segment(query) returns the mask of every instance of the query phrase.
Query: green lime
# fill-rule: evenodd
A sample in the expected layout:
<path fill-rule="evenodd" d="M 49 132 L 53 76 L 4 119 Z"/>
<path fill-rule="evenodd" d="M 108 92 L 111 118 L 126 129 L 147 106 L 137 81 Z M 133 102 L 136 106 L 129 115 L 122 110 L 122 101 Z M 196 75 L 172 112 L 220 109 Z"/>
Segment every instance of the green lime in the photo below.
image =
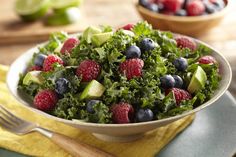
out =
<path fill-rule="evenodd" d="M 205 84 L 207 80 L 207 77 L 205 71 L 200 67 L 202 66 L 198 66 L 191 79 L 190 83 L 188 87 L 188 91 L 191 93 L 193 93 L 203 88 L 204 88 Z"/>
<path fill-rule="evenodd" d="M 64 10 L 71 7 L 76 7 L 80 6 L 80 5 L 82 2 L 82 0 L 51 0 L 52 4 L 51 3 L 52 8 L 56 11 L 59 11 Z"/>
<path fill-rule="evenodd" d="M 50 6 L 50 0 L 16 0 L 15 5 L 15 10 L 18 15 L 25 21 L 32 21 L 36 20 L 40 18 L 46 14 Z"/>
<path fill-rule="evenodd" d="M 65 25 L 77 22 L 80 17 L 80 10 L 78 8 L 74 7 L 66 9 L 62 12 L 56 12 L 47 18 L 46 24 L 49 25 L 53 26 L 60 25 Z"/>

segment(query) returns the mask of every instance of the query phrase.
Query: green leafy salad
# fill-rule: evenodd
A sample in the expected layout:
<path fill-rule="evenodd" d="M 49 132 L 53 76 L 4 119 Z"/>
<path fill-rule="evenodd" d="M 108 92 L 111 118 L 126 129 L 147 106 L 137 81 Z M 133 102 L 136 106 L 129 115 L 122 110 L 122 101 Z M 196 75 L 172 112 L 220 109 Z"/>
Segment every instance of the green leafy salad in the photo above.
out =
<path fill-rule="evenodd" d="M 198 43 L 193 39 L 188 37 L 174 34 L 153 29 L 147 22 L 140 22 L 134 25 L 129 24 L 114 31 L 110 26 L 96 27 L 88 27 L 81 35 L 69 36 L 64 32 L 52 34 L 48 42 L 38 48 L 39 51 L 34 54 L 25 73 L 21 74 L 21 78 L 19 82 L 18 89 L 26 93 L 32 99 L 34 107 L 57 117 L 72 120 L 80 120 L 85 122 L 100 123 L 130 123 L 152 121 L 178 115 L 191 110 L 209 100 L 214 92 L 218 87 L 220 82 L 219 65 L 215 58 L 211 55 L 212 49 Z"/>

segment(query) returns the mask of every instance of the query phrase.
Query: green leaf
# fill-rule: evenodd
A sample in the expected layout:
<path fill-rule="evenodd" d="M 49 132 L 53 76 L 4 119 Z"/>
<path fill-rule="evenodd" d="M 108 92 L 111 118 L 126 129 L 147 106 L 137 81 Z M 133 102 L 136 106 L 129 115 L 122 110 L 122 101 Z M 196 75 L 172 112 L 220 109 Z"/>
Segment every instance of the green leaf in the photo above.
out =
<path fill-rule="evenodd" d="M 102 48 L 97 48 L 93 49 L 99 54 L 99 59 L 102 60 L 106 57 L 106 53 L 104 49 Z"/>
<path fill-rule="evenodd" d="M 146 22 L 148 21 L 143 21 L 145 22 L 140 22 L 135 25 L 134 24 L 134 28 L 132 30 L 135 34 L 137 37 L 142 36 L 146 36 L 151 34 L 152 32 L 152 27 L 151 25 Z"/>
<path fill-rule="evenodd" d="M 68 119 L 79 119 L 81 118 L 80 111 L 82 109 L 85 107 L 85 103 L 79 101 L 78 97 L 75 96 L 70 93 L 68 93 L 64 95 L 64 98 L 60 99 L 59 100 L 57 104 L 55 109 L 52 112 L 52 114 L 58 117 Z"/>
<path fill-rule="evenodd" d="M 109 111 L 108 105 L 107 107 L 106 105 L 102 103 L 98 103 L 93 106 L 95 113 L 91 114 L 88 114 L 87 120 L 90 122 L 97 123 L 111 123 L 111 113 Z"/>

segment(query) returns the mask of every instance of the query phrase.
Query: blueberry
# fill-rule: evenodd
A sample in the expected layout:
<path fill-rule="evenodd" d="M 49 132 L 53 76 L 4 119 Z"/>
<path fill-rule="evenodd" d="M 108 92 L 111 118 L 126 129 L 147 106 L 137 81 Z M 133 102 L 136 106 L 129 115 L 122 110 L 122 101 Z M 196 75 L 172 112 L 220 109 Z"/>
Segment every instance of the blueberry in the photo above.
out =
<path fill-rule="evenodd" d="M 159 12 L 159 8 L 157 4 L 151 3 L 149 4 L 148 4 L 146 8 L 154 12 Z"/>
<path fill-rule="evenodd" d="M 175 65 L 175 66 L 177 70 L 181 71 L 185 71 L 187 69 L 188 65 L 188 63 L 186 59 L 182 57 L 181 57 L 177 59 L 172 63 Z"/>
<path fill-rule="evenodd" d="M 144 7 L 147 7 L 148 3 L 149 5 L 149 0 L 139 0 L 139 4 Z"/>
<path fill-rule="evenodd" d="M 186 10 L 182 9 L 181 9 L 174 14 L 177 16 L 187 16 L 187 14 Z"/>
<path fill-rule="evenodd" d="M 209 14 L 211 14 L 217 12 L 217 9 L 211 4 L 207 4 L 209 5 L 205 5 L 205 11 Z"/>
<path fill-rule="evenodd" d="M 39 54 L 35 57 L 34 62 L 34 64 L 38 66 L 41 66 L 42 67 L 45 59 L 47 56 L 43 54 Z"/>
<path fill-rule="evenodd" d="M 210 0 L 203 0 L 203 3 L 205 7 L 205 12 L 206 14 L 210 14 L 216 12 L 217 10 L 215 5 L 210 2 L 208 1 Z"/>
<path fill-rule="evenodd" d="M 136 118 L 138 122 L 144 122 L 153 120 L 153 114 L 152 110 L 148 109 L 139 109 L 137 113 L 136 114 Z"/>
<path fill-rule="evenodd" d="M 178 88 L 182 88 L 183 86 L 183 80 L 180 76 L 176 75 L 173 75 L 173 77 L 175 81 L 175 87 Z"/>
<path fill-rule="evenodd" d="M 140 45 L 142 51 L 149 51 L 154 49 L 155 47 L 155 43 L 152 39 L 148 38 L 144 38 L 141 42 Z"/>
<path fill-rule="evenodd" d="M 139 47 L 135 46 L 131 46 L 125 51 L 125 55 L 127 59 L 135 58 L 139 58 L 141 55 L 141 51 Z"/>
<path fill-rule="evenodd" d="M 93 107 L 95 107 L 93 106 L 97 104 L 102 101 L 96 100 L 89 100 L 86 105 L 86 108 L 87 112 L 91 113 L 91 114 L 95 113 L 95 111 Z"/>
<path fill-rule="evenodd" d="M 170 75 L 166 75 L 160 78 L 161 86 L 166 89 L 171 88 L 173 88 L 175 84 L 175 79 Z"/>
<path fill-rule="evenodd" d="M 67 79 L 63 78 L 59 78 L 56 82 L 55 85 L 56 83 L 55 91 L 60 95 L 62 95 L 68 92 L 69 92 L 70 87 L 69 89 L 70 83 Z"/>
<path fill-rule="evenodd" d="M 218 11 L 224 8 L 225 6 L 225 4 L 223 0 L 218 0 L 214 2 L 213 3 L 213 4 L 216 8 Z"/>

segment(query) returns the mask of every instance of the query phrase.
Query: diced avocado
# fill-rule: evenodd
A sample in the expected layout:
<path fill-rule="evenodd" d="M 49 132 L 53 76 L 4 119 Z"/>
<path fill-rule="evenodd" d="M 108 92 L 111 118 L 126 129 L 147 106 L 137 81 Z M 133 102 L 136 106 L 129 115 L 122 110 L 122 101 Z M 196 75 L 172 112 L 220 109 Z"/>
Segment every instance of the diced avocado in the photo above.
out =
<path fill-rule="evenodd" d="M 32 72 L 28 72 L 25 76 L 23 80 L 23 84 L 25 85 L 28 85 L 32 82 L 40 84 L 42 83 L 42 79 L 40 75 L 41 71 L 30 71 Z"/>
<path fill-rule="evenodd" d="M 92 44 L 93 43 L 97 46 L 99 46 L 106 42 L 113 34 L 113 32 L 106 32 L 104 33 L 94 34 L 91 39 L 92 40 Z"/>
<path fill-rule="evenodd" d="M 99 28 L 91 26 L 92 27 L 88 27 L 83 33 L 83 38 L 89 43 L 91 43 L 91 38 L 94 34 L 98 34 L 102 32 Z"/>
<path fill-rule="evenodd" d="M 202 68 L 201 66 L 198 66 L 192 77 L 188 87 L 188 91 L 191 93 L 193 93 L 205 87 L 205 84 L 207 80 L 207 77 L 205 72 Z"/>
<path fill-rule="evenodd" d="M 92 80 L 85 88 L 80 96 L 80 100 L 92 98 L 97 98 L 101 97 L 105 90 L 105 88 L 102 84 L 95 80 Z"/>

